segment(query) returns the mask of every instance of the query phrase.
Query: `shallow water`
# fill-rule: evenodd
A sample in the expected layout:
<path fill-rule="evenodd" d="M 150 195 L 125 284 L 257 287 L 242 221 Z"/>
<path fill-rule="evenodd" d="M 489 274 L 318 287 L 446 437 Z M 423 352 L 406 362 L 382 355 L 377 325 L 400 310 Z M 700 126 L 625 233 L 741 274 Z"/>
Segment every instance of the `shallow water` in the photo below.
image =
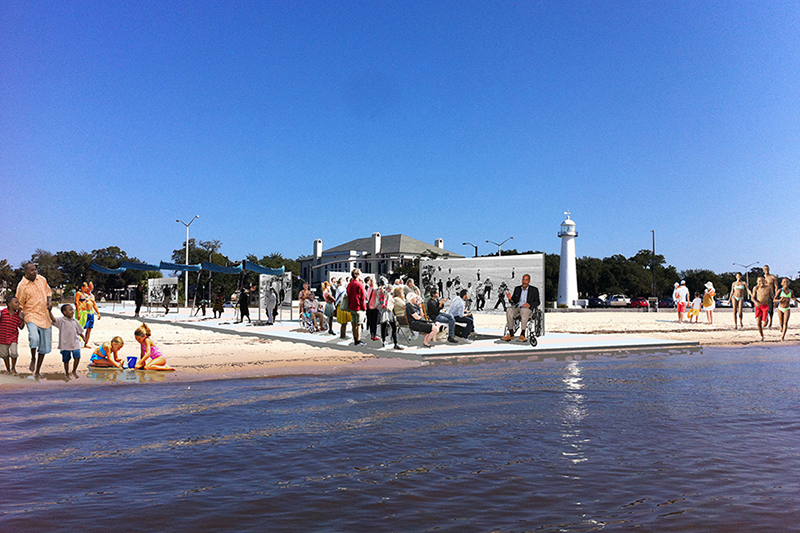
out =
<path fill-rule="evenodd" d="M 797 530 L 800 462 L 798 393 L 800 352 L 796 347 L 736 349 L 708 348 L 691 353 L 650 353 L 575 361 L 510 362 L 460 366 L 441 365 L 387 374 L 302 377 L 15 392 L 4 394 L 0 414 L 0 531 L 105 530 L 176 531 L 617 531 L 784 531 Z"/>

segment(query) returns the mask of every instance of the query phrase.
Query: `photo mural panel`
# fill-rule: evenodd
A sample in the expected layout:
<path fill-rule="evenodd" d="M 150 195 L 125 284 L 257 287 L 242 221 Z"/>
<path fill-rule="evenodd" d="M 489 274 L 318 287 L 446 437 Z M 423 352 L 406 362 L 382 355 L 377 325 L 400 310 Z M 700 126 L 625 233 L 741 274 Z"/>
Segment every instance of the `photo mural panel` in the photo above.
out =
<path fill-rule="evenodd" d="M 266 298 L 267 292 L 270 288 L 274 289 L 277 295 L 277 307 L 282 308 L 291 309 L 292 287 L 292 276 L 291 272 L 286 272 L 281 275 L 271 275 L 259 274 L 259 305 L 261 309 L 265 309 L 266 305 Z"/>
<path fill-rule="evenodd" d="M 147 280 L 148 284 L 147 295 L 147 303 L 152 304 L 162 304 L 164 300 L 165 291 L 169 293 L 169 304 L 178 305 L 178 277 L 165 277 L 163 278 L 152 278 Z"/>
<path fill-rule="evenodd" d="M 452 300 L 464 287 L 468 292 L 468 299 L 465 306 L 468 311 L 505 310 L 507 304 L 506 291 L 513 293 L 514 288 L 521 284 L 521 279 L 524 274 L 530 275 L 532 285 L 539 289 L 540 301 L 540 308 L 544 313 L 544 254 L 525 254 L 509 256 L 469 258 L 447 258 L 423 259 L 420 263 L 420 275 L 419 284 L 427 293 L 432 285 L 437 286 L 441 298 Z"/>

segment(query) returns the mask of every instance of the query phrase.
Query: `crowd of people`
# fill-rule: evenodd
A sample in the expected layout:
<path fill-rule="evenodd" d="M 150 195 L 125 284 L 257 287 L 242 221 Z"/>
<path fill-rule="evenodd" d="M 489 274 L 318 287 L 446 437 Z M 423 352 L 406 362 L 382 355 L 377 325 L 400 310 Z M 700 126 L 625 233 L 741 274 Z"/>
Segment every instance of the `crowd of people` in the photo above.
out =
<path fill-rule="evenodd" d="M 81 357 L 81 347 L 90 349 L 89 340 L 94 324 L 100 317 L 90 283 L 85 283 L 76 291 L 75 306 L 66 303 L 60 306 L 61 316 L 55 317 L 52 311 L 52 292 L 45 278 L 38 274 L 36 263 L 27 263 L 24 268 L 24 276 L 17 287 L 16 293 L 6 297 L 6 308 L 0 311 L 0 356 L 4 361 L 6 374 L 18 375 L 17 365 L 19 332 L 27 327 L 31 359 L 29 370 L 37 380 L 41 377 L 41 369 L 45 356 L 52 351 L 52 327 L 59 329 L 58 346 L 62 358 L 66 380 L 78 378 L 77 370 Z M 128 367 L 140 370 L 155 370 L 170 371 L 175 369 L 166 364 L 166 358 L 150 337 L 151 333 L 147 325 L 143 324 L 134 331 L 134 337 L 141 346 L 139 357 L 129 357 Z M 124 368 L 125 362 L 119 353 L 124 345 L 124 340 L 117 336 L 94 350 L 90 358 L 89 366 L 100 368 Z"/>
<path fill-rule="evenodd" d="M 789 278 L 783 278 L 778 285 L 778 278 L 770 272 L 770 266 L 764 265 L 764 275 L 758 277 L 756 285 L 751 289 L 740 273 L 736 273 L 736 280 L 732 283 L 727 303 L 733 308 L 734 329 L 744 329 L 743 310 L 746 301 L 751 300 L 754 308 L 757 329 L 761 341 L 765 341 L 764 328 L 771 329 L 773 325 L 773 319 L 776 301 L 782 342 L 785 338 L 791 313 L 790 305 L 793 300 L 797 305 L 797 300 L 789 286 Z M 685 280 L 674 284 L 673 298 L 676 304 L 679 323 L 684 323 L 684 315 L 689 323 L 698 323 L 701 311 L 705 313 L 705 324 L 713 325 L 716 291 L 711 281 L 705 284 L 703 293 L 695 292 L 693 300 Z"/>
<path fill-rule="evenodd" d="M 335 336 L 334 321 L 339 325 L 339 338 L 347 339 L 347 329 L 350 324 L 354 347 L 367 344 L 361 337 L 363 328 L 371 341 L 380 341 L 384 347 L 390 331 L 394 350 L 403 350 L 398 341 L 399 328 L 403 327 L 424 334 L 423 346 L 428 347 L 444 325 L 448 326 L 447 342 L 458 343 L 455 337 L 458 333 L 467 343 L 474 328 L 471 315 L 464 308 L 465 291 L 447 310 L 443 309 L 445 302 L 439 300 L 436 292 L 432 293 L 426 308 L 419 290 L 412 279 L 403 280 L 399 277 L 391 284 L 386 277 L 363 276 L 359 268 L 352 270 L 350 277 L 336 278 L 322 283 L 322 297 L 319 301 L 306 282 L 299 294 L 300 312 L 305 314 L 314 324 L 316 331 Z M 457 317 L 460 323 L 470 325 L 463 330 L 454 325 Z"/>

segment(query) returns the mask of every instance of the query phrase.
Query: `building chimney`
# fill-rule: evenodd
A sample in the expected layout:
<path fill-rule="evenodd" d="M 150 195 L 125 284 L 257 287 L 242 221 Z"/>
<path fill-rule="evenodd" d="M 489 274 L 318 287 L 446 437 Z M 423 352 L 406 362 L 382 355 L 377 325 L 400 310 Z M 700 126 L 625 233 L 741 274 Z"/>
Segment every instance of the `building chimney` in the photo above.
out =
<path fill-rule="evenodd" d="M 372 247 L 371 251 L 372 255 L 377 256 L 381 251 L 381 244 L 382 246 L 381 238 L 381 234 L 377 232 L 372 234 Z"/>
<path fill-rule="evenodd" d="M 322 255 L 323 247 L 322 240 L 317 238 L 314 242 L 313 249 L 314 258 L 318 260 L 319 259 L 320 259 Z"/>
<path fill-rule="evenodd" d="M 439 238 L 434 241 L 435 248 L 436 247 L 440 249 L 444 249 L 443 240 L 444 239 Z"/>

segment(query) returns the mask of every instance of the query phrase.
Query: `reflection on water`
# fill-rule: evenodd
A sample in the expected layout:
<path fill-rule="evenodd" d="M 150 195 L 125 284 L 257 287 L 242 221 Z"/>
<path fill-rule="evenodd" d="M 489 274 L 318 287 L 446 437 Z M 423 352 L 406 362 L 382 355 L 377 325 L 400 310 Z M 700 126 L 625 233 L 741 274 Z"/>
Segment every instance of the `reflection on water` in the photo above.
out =
<path fill-rule="evenodd" d="M 117 369 L 91 369 L 85 374 L 90 380 L 98 382 L 142 383 L 147 382 L 162 382 L 166 380 L 166 372 L 127 369 L 123 370 Z"/>
<path fill-rule="evenodd" d="M 563 415 L 562 430 L 562 439 L 566 449 L 561 453 L 574 464 L 586 461 L 583 444 L 589 441 L 581 437 L 581 422 L 587 415 L 588 408 L 584 403 L 584 397 L 580 392 L 583 388 L 580 363 L 572 361 L 564 365 L 564 372 L 563 381 L 565 389 L 562 408 Z"/>
<path fill-rule="evenodd" d="M 637 353 L 593 359 L 427 366 L 397 373 L 258 379 L 137 387 L 100 387 L 7 393 L 0 404 L 0 531 L 106 530 L 183 531 L 621 531 L 784 531 L 797 528 L 800 491 L 795 474 L 800 468 L 800 409 L 796 347 L 704 350 L 700 352 Z"/>

